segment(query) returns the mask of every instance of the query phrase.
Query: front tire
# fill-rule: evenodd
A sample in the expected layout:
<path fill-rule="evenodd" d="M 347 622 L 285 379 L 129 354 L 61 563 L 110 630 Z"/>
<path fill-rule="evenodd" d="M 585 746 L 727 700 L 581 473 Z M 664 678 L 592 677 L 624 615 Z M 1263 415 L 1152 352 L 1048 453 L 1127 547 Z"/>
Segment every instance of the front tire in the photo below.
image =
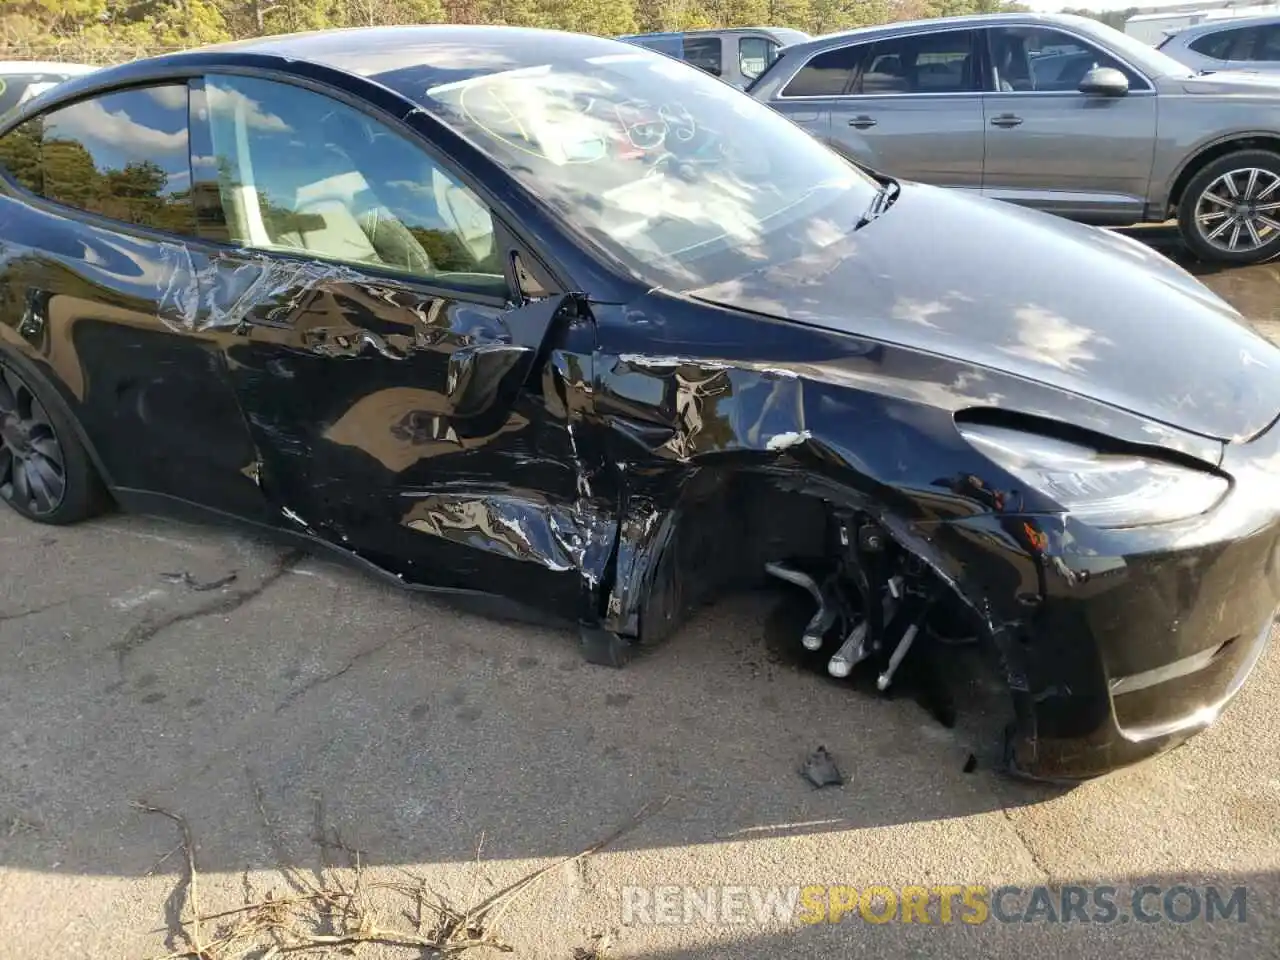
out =
<path fill-rule="evenodd" d="M 1280 155 L 1264 150 L 1245 150 L 1224 156 L 1206 165 L 1188 183 L 1178 206 L 1178 222 L 1185 241 L 1196 257 L 1203 261 L 1236 264 L 1259 263 L 1280 255 Z"/>
<path fill-rule="evenodd" d="M 4 359 L 0 359 L 0 499 L 21 515 L 36 522 L 62 526 L 89 518 L 103 511 L 108 498 L 90 458 L 52 389 L 36 377 L 20 372 Z"/>

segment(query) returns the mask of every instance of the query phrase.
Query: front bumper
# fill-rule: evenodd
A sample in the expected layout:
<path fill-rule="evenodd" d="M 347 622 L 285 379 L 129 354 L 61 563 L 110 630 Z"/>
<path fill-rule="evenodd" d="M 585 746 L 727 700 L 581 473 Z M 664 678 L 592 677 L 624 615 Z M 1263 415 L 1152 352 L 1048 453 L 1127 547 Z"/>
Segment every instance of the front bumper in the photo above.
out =
<path fill-rule="evenodd" d="M 1234 480 L 1230 492 L 1212 511 L 1191 521 L 1125 530 L 1096 530 L 1067 517 L 995 514 L 939 523 L 930 536 L 957 564 L 957 579 L 966 594 L 986 608 L 1015 698 L 1016 720 L 1007 750 L 1013 772 L 1041 779 L 1076 780 L 1104 774 L 1175 746 L 1212 724 L 1243 685 L 1267 646 L 1280 604 L 1280 429 L 1273 428 L 1251 443 L 1229 448 L 1221 466 Z"/>

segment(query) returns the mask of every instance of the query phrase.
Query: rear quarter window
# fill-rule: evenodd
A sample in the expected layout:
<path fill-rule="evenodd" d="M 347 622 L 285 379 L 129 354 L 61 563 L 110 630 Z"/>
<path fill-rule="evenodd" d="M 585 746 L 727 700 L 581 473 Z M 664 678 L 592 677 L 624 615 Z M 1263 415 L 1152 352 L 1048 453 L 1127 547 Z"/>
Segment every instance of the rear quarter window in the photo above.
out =
<path fill-rule="evenodd" d="M 868 45 L 839 48 L 819 54 L 808 61 L 787 84 L 781 94 L 785 97 L 837 96 L 845 92 Z"/>
<path fill-rule="evenodd" d="M 69 207 L 128 223 L 174 233 L 195 235 L 194 209 L 191 200 L 187 92 L 186 85 L 166 85 L 106 94 L 56 109 L 28 121 L 0 139 L 0 163 L 13 179 L 36 194 Z"/>
<path fill-rule="evenodd" d="M 1192 41 L 1188 46 L 1192 51 L 1214 59 L 1227 61 L 1232 60 L 1252 60 L 1252 50 L 1257 32 L 1252 28 L 1236 28 L 1207 34 Z"/>
<path fill-rule="evenodd" d="M 686 37 L 683 42 L 683 58 L 686 62 L 715 76 L 721 76 L 723 72 L 723 45 L 720 37 Z"/>

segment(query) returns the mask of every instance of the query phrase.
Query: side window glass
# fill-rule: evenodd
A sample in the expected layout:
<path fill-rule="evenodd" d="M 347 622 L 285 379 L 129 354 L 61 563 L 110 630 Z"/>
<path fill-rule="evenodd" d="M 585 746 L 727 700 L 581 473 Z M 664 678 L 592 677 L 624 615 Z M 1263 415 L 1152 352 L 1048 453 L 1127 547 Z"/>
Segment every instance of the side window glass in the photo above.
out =
<path fill-rule="evenodd" d="M 992 63 L 996 90 L 1004 92 L 1075 92 L 1086 74 L 1095 67 L 1116 69 L 1125 74 L 1132 90 L 1150 89 L 1144 78 L 1112 56 L 1068 34 L 1048 28 L 1019 26 L 995 28 L 990 31 Z"/>
<path fill-rule="evenodd" d="M 1253 58 L 1260 61 L 1276 62 L 1280 60 L 1280 25 L 1270 25 L 1259 28 L 1260 40 Z"/>
<path fill-rule="evenodd" d="M 1255 59 L 1253 51 L 1259 31 L 1251 28 L 1239 28 L 1208 34 L 1196 39 L 1189 45 L 1189 49 L 1208 57 L 1226 61 Z"/>
<path fill-rule="evenodd" d="M 1220 32 L 1206 34 L 1191 41 L 1188 45 L 1188 49 L 1205 56 L 1215 59 L 1225 59 L 1226 52 L 1231 42 L 1231 37 L 1237 31 L 1218 31 Z"/>
<path fill-rule="evenodd" d="M 23 125 L 4 138 L 4 166 L 25 186 L 51 200 L 120 221 L 181 234 L 194 234 L 189 161 L 187 89 L 185 85 L 167 85 L 108 94 L 54 110 Z"/>
<path fill-rule="evenodd" d="M 296 254 L 409 275 L 450 287 L 497 295 L 507 292 L 492 216 L 483 202 L 415 143 L 362 112 L 316 92 L 277 82 L 244 77 L 208 76 L 198 114 L 207 124 L 211 155 L 195 157 L 203 227 L 208 235 L 265 251 Z"/>
<path fill-rule="evenodd" d="M 639 38 L 628 42 L 656 51 L 681 60 L 682 52 L 682 46 L 677 38 L 663 36 L 654 38 Z"/>
<path fill-rule="evenodd" d="M 43 195 L 42 145 L 43 139 L 43 120 L 36 118 L 21 124 L 0 139 L 0 164 L 11 177 L 28 190 Z"/>
<path fill-rule="evenodd" d="M 778 48 L 777 44 L 765 38 L 753 37 L 744 37 L 739 40 L 739 68 L 743 77 L 749 80 L 756 78 L 773 62 Z"/>
<path fill-rule="evenodd" d="M 683 42 L 684 60 L 690 64 L 703 70 L 715 76 L 721 76 L 723 72 L 722 43 L 721 39 L 717 37 L 686 37 Z"/>
<path fill-rule="evenodd" d="M 783 97 L 793 97 L 837 96 L 845 92 L 859 63 L 867 49 L 866 45 L 845 47 L 821 53 L 808 61 L 790 81 L 781 93 Z"/>
<path fill-rule="evenodd" d="M 860 81 L 859 92 L 869 94 L 957 93 L 976 90 L 976 59 L 974 55 L 974 37 L 972 31 L 949 31 L 893 39 L 876 43 Z"/>

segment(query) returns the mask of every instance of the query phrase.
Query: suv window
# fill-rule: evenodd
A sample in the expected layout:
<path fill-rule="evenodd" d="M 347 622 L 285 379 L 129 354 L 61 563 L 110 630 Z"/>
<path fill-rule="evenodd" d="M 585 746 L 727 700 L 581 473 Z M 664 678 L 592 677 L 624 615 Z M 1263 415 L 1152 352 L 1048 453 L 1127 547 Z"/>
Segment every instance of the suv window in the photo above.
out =
<path fill-rule="evenodd" d="M 166 85 L 107 94 L 53 110 L 23 124 L 0 140 L 0 161 L 23 186 L 51 200 L 120 221 L 183 234 L 194 234 L 189 161 L 187 89 L 185 85 Z"/>
<path fill-rule="evenodd" d="M 858 83 L 858 92 L 866 94 L 954 93 L 978 90 L 974 37 L 973 31 L 963 30 L 899 37 L 876 42 Z"/>
<path fill-rule="evenodd" d="M 822 53 L 809 60 L 788 83 L 780 95 L 787 97 L 838 96 L 846 91 L 857 67 L 868 48 L 866 44 L 839 48 Z"/>
<path fill-rule="evenodd" d="M 1258 43 L 1253 52 L 1252 59 L 1259 61 L 1275 62 L 1280 60 L 1280 25 L 1269 25 L 1257 29 L 1260 35 Z"/>
<path fill-rule="evenodd" d="M 414 276 L 449 287 L 505 296 L 506 286 L 491 213 L 484 203 L 417 145 L 366 114 L 326 96 L 284 83 L 243 77 L 209 76 L 205 81 L 200 114 L 207 117 L 211 155 L 195 157 L 204 234 L 266 251 L 295 253 Z"/>
<path fill-rule="evenodd" d="M 721 76 L 723 72 L 722 41 L 717 37 L 686 37 L 683 41 L 683 59 L 690 64 L 716 76 Z"/>
<path fill-rule="evenodd" d="M 1193 40 L 1188 46 L 1190 50 L 1218 60 L 1254 60 L 1253 51 L 1258 31 L 1254 28 L 1235 28 L 1206 34 Z"/>
<path fill-rule="evenodd" d="M 779 45 L 767 38 L 755 37 L 744 37 L 739 40 L 739 67 L 741 75 L 748 80 L 753 79 L 762 74 L 775 58 Z"/>
<path fill-rule="evenodd" d="M 1083 77 L 1094 67 L 1114 68 L 1124 73 L 1132 90 L 1146 90 L 1151 88 L 1141 75 L 1110 55 L 1068 33 L 1044 27 L 1013 26 L 990 29 L 989 34 L 995 89 L 1004 92 L 1076 92 Z"/>
<path fill-rule="evenodd" d="M 631 39 L 628 42 L 651 49 L 675 58 L 680 59 L 682 55 L 682 45 L 679 37 L 667 36 L 659 36 L 657 37 L 643 37 Z"/>

